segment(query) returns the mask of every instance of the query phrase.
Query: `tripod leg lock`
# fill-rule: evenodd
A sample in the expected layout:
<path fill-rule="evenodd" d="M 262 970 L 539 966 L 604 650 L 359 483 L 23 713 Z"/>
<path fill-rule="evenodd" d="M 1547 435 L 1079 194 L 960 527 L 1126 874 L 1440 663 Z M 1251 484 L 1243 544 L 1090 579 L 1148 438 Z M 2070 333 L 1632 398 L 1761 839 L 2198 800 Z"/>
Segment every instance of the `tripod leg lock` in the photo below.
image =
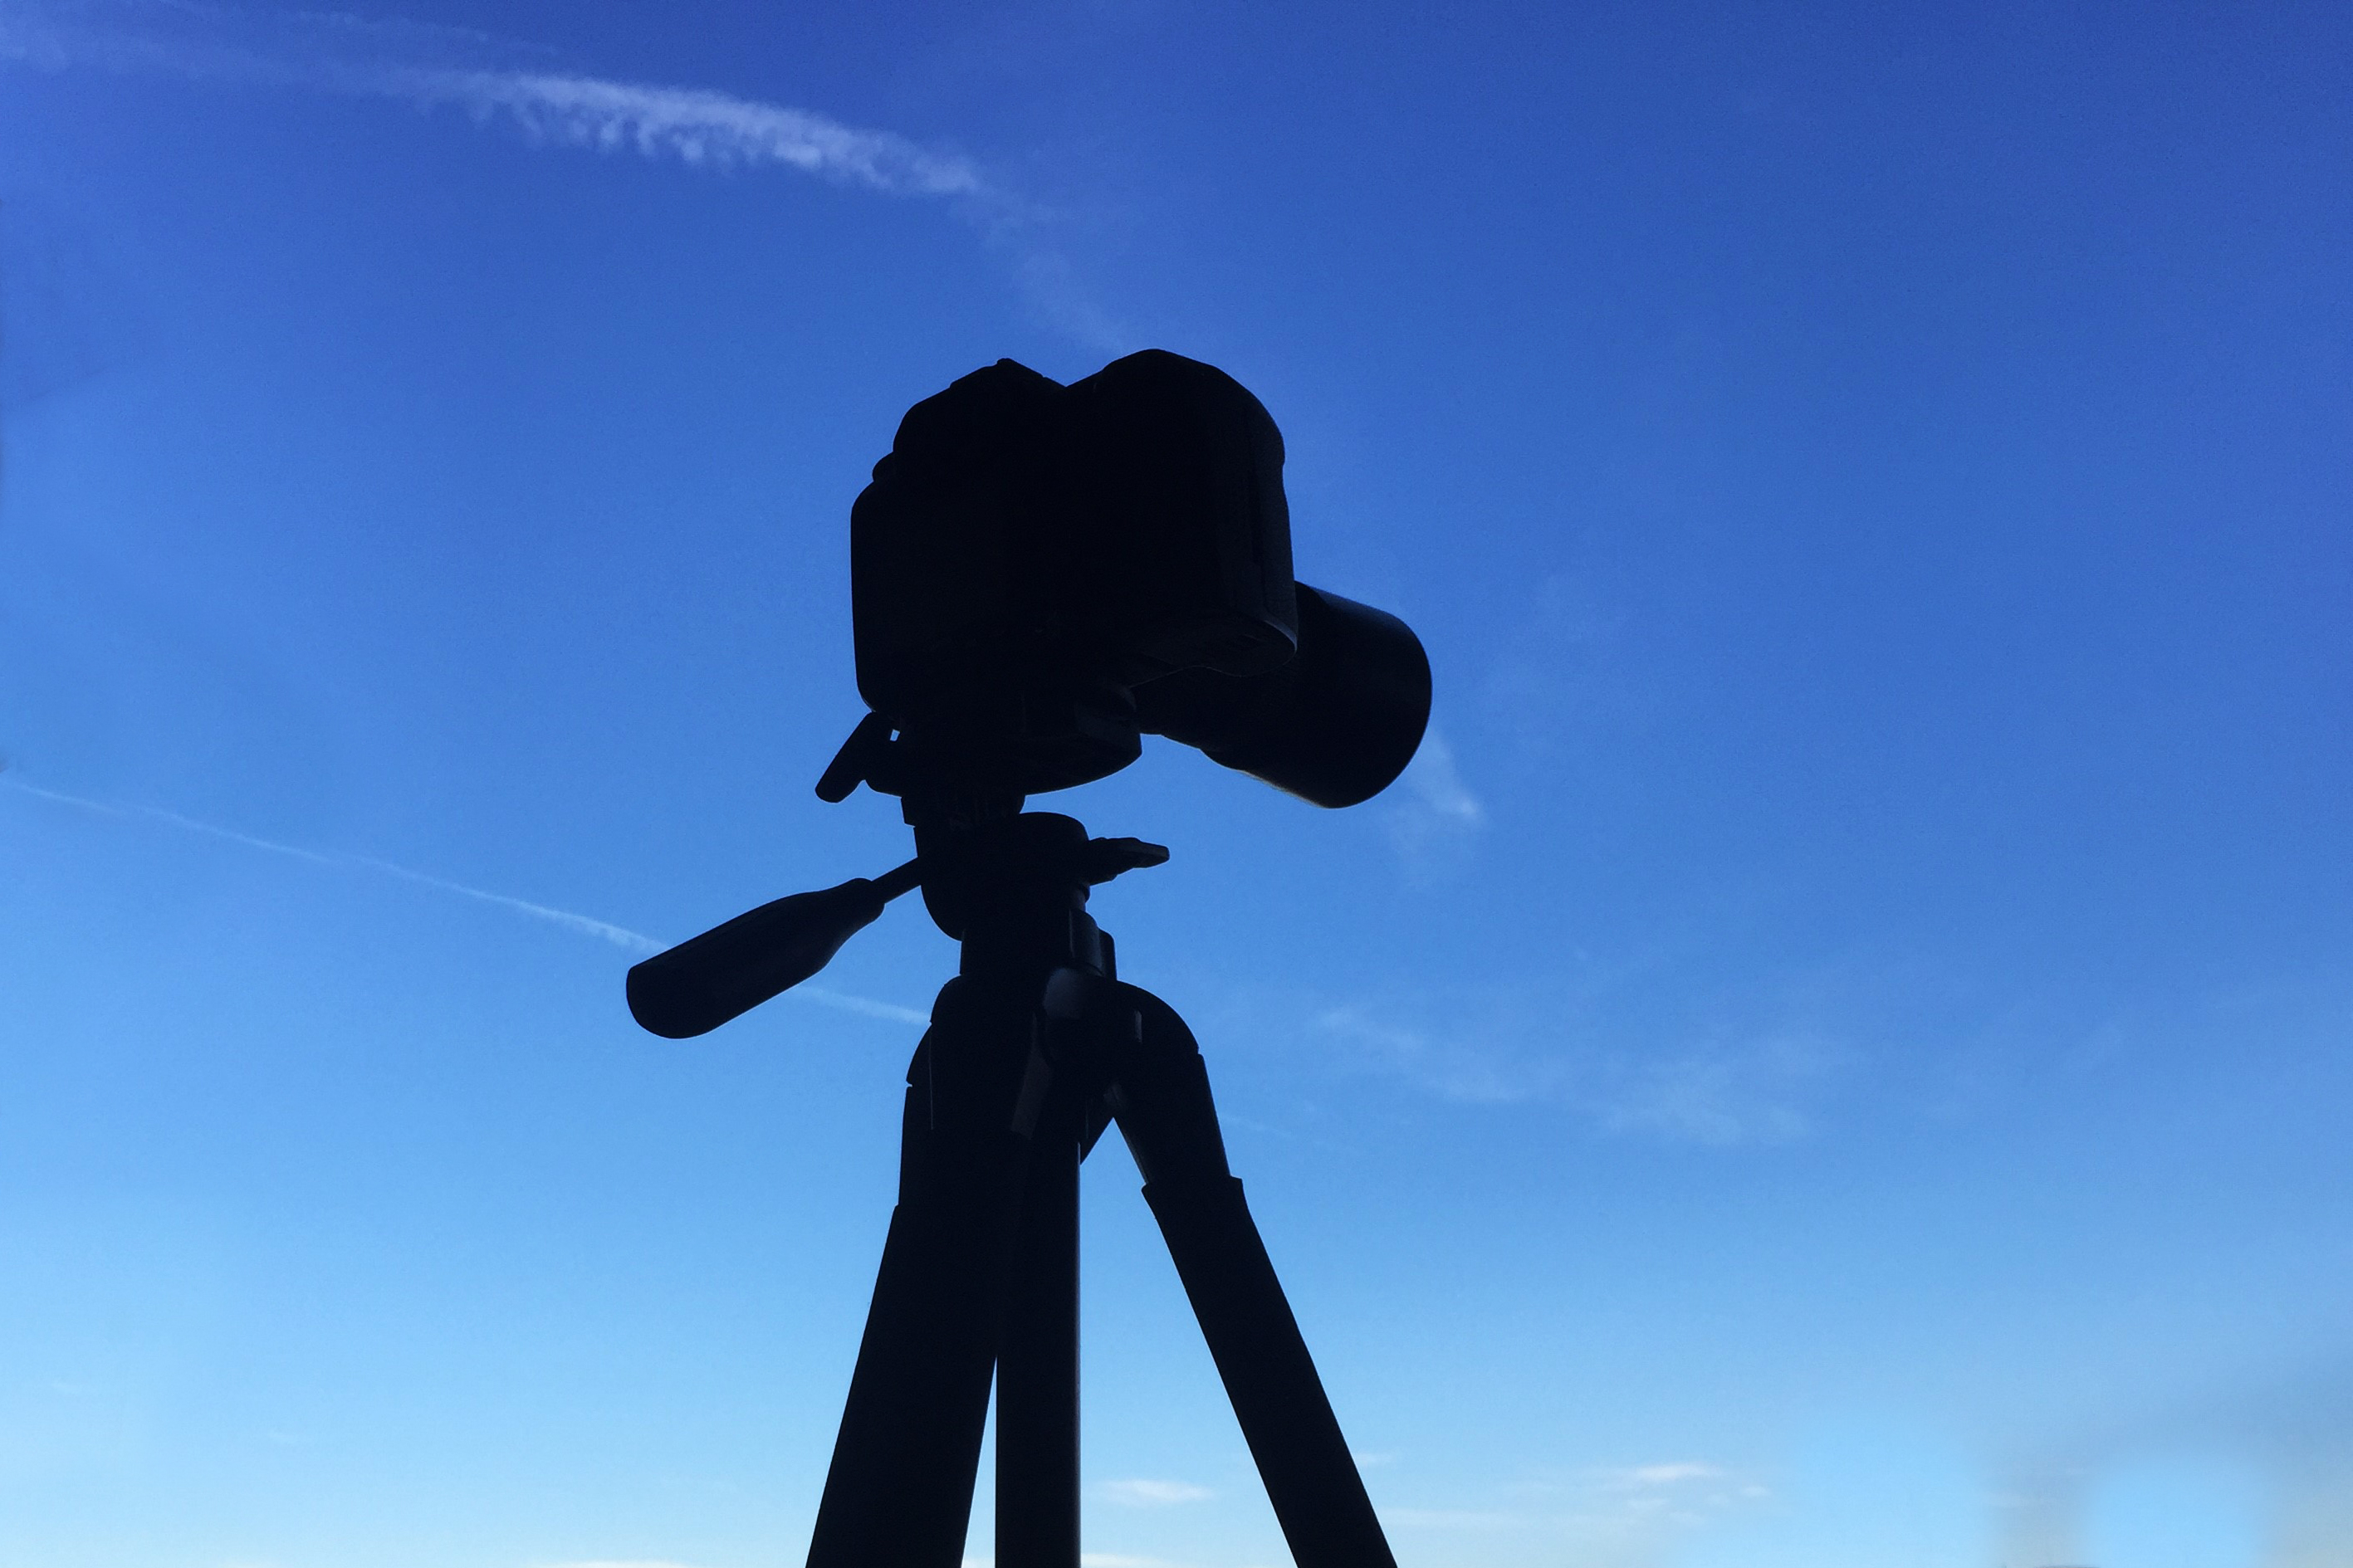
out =
<path fill-rule="evenodd" d="M 1137 1021 L 1132 1037 L 1113 1046 L 1107 1100 L 1147 1184 L 1220 1180 L 1230 1174 L 1204 1061 L 1191 1031 L 1169 1005 L 1140 987 L 1114 982 L 1112 986 Z"/>
<path fill-rule="evenodd" d="M 1158 1222 L 1298 1568 L 1394 1568 L 1394 1560 L 1317 1372 L 1226 1156 L 1203 1061 L 1194 1037 L 1171 1007 L 1136 986 L 1114 987 L 1134 1009 L 1142 1027 L 1115 1058 L 1113 1084 L 1106 1096 L 1145 1180 L 1145 1195 Z"/>

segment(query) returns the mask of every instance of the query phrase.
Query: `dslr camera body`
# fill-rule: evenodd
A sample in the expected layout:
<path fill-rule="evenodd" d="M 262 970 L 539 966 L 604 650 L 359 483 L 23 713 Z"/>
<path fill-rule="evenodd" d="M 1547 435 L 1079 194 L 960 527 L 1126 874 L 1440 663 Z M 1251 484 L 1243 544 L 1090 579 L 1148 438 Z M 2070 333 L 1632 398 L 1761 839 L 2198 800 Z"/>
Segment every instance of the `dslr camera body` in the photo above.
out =
<path fill-rule="evenodd" d="M 851 512 L 852 583 L 858 689 L 872 713 L 819 790 L 834 799 L 862 778 L 884 792 L 1003 799 L 1058 790 L 1105 776 L 1136 760 L 1144 732 L 1162 734 L 1323 806 L 1356 805 L 1387 786 L 1412 758 L 1428 720 L 1431 674 L 1420 642 L 1397 617 L 1294 580 L 1280 430 L 1256 397 L 1220 370 L 1169 353 L 1146 350 L 1066 386 L 1008 359 L 970 374 L 910 409 Z"/>

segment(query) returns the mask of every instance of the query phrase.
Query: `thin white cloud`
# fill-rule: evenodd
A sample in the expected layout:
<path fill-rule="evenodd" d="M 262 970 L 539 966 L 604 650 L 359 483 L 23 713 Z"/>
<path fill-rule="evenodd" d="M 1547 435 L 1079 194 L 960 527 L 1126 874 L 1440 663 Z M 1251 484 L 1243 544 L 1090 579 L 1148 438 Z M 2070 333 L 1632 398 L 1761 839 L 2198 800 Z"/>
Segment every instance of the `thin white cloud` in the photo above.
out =
<path fill-rule="evenodd" d="M 310 14 L 271 17 L 195 4 L 116 3 L 12 7 L 0 15 L 0 58 L 54 70 L 79 66 L 389 100 L 424 108 L 455 106 L 482 121 L 506 121 L 537 142 L 661 158 L 708 167 L 784 167 L 891 195 L 991 199 L 993 191 L 973 162 L 887 132 L 852 128 L 820 113 L 701 88 L 630 82 L 543 68 L 521 69 L 446 63 L 454 56 L 518 53 L 518 47 L 476 32 Z"/>
<path fill-rule="evenodd" d="M 1460 988 L 1431 994 L 1398 993 L 1313 1009 L 1298 1020 L 1303 1033 L 1345 1048 L 1348 1066 L 1405 1081 L 1459 1104 L 1552 1103 L 1568 1108 L 1609 1132 L 1721 1148 L 1777 1146 L 1808 1138 L 1816 1129 L 1815 1107 L 1860 1058 L 1825 1028 L 1798 1020 L 1738 1028 L 1714 1026 L 1694 1040 L 1690 1020 L 1615 1016 L 1608 981 L 1572 979 L 1527 985 Z"/>
<path fill-rule="evenodd" d="M 0 62 L 54 71 L 86 68 L 378 100 L 424 110 L 456 109 L 482 125 L 507 124 L 538 144 L 631 153 L 705 169 L 786 169 L 899 197 L 944 201 L 1004 260 L 1043 325 L 1098 350 L 1122 354 L 1138 346 L 1132 331 L 1103 310 L 1044 230 L 1063 218 L 1013 191 L 968 157 L 892 132 L 850 126 L 820 112 L 694 86 L 636 82 L 557 68 L 550 50 L 468 29 L 314 12 L 246 13 L 185 0 L 55 0 L 34 5 L 0 2 Z"/>
<path fill-rule="evenodd" d="M 1381 1519 L 1394 1530 L 1461 1538 L 1508 1537 L 1521 1549 L 1519 1554 L 1588 1564 L 1592 1568 L 1651 1568 L 1675 1556 L 1675 1548 L 1721 1523 L 1754 1513 L 1770 1495 L 1766 1489 L 1721 1466 L 1691 1459 L 1616 1467 L 1537 1472 L 1481 1496 L 1429 1499 L 1430 1507 L 1381 1509 Z M 1456 1552 L 1472 1550 L 1469 1539 Z"/>
<path fill-rule="evenodd" d="M 691 1565 L 670 1560 L 647 1560 L 643 1559 L 601 1560 L 583 1560 L 533 1566 L 535 1568 L 691 1568 Z"/>
<path fill-rule="evenodd" d="M 1458 865 L 1472 838 L 1486 825 L 1486 808 L 1462 780 L 1451 744 L 1434 727 L 1426 733 L 1419 748 L 1395 786 L 1398 793 L 1384 807 L 1383 823 L 1398 853 L 1417 871 L 1430 872 Z"/>
<path fill-rule="evenodd" d="M 1531 1521 L 1526 1516 L 1504 1512 L 1467 1510 L 1391 1509 L 1380 1510 L 1380 1517 L 1385 1523 L 1394 1526 L 1451 1531 L 1490 1531 L 1526 1527 Z"/>
<path fill-rule="evenodd" d="M 1698 1461 L 1672 1461 L 1624 1468 L 1602 1472 L 1600 1481 L 1605 1489 L 1618 1491 L 1661 1488 L 1685 1482 L 1720 1479 L 1726 1473 L 1718 1466 Z"/>
<path fill-rule="evenodd" d="M 117 818 L 136 818 L 157 822 L 213 839 L 328 868 L 364 870 L 488 904 L 576 934 L 590 937 L 642 957 L 673 945 L 631 929 L 582 914 L 477 888 L 370 857 L 325 852 L 265 838 L 157 807 L 117 805 L 37 786 L 14 776 L 0 777 L 0 786 L 82 811 Z M 789 993 L 829 1008 L 895 1022 L 925 1025 L 929 1016 L 915 1009 L 828 988 L 804 985 Z"/>
<path fill-rule="evenodd" d="M 508 119 L 534 140 L 605 151 L 631 150 L 649 157 L 673 157 L 692 166 L 783 166 L 890 194 L 934 196 L 981 196 L 990 193 L 977 168 L 966 159 L 932 152 L 891 132 L 854 129 L 811 111 L 744 99 L 710 89 L 628 83 L 585 76 L 488 71 L 395 70 L 362 89 L 426 105 L 451 103 L 485 119 Z"/>
<path fill-rule="evenodd" d="M 1358 1004 L 1324 1009 L 1314 1021 L 1317 1031 L 1361 1049 L 1368 1065 L 1431 1089 L 1446 1100 L 1471 1104 L 1509 1104 L 1558 1097 L 1568 1091 L 1574 1076 L 1569 1063 L 1557 1057 L 1500 1054 L 1488 1040 L 1404 1026 L 1383 1019 Z"/>
<path fill-rule="evenodd" d="M 1815 1033 L 1793 1032 L 1765 1037 L 1736 1047 L 1712 1047 L 1647 1062 L 1621 1078 L 1603 1109 L 1605 1123 L 1613 1130 L 1662 1134 L 1672 1140 L 1719 1147 L 1783 1144 L 1801 1139 L 1813 1131 L 1813 1121 L 1800 1104 L 1805 1091 L 1848 1061 L 1851 1054 Z"/>
<path fill-rule="evenodd" d="M 1108 1500 L 1130 1508 L 1155 1508 L 1206 1500 L 1216 1495 L 1210 1489 L 1185 1481 L 1163 1479 L 1130 1479 L 1103 1482 L 1100 1489 Z"/>
<path fill-rule="evenodd" d="M 1461 781 L 1451 746 L 1435 731 L 1429 734 L 1403 777 L 1416 799 L 1438 816 L 1473 826 L 1485 821 L 1484 807 Z"/>
<path fill-rule="evenodd" d="M 1620 601 L 1623 595 L 1583 573 L 1553 575 L 1537 585 L 1516 627 L 1501 628 L 1500 655 L 1477 692 L 1492 731 L 1511 736 L 1524 752 L 1547 759 L 1591 742 L 1599 726 L 1632 721 L 1657 704 L 1656 678 L 1641 666 L 1629 642 L 1630 618 Z"/>

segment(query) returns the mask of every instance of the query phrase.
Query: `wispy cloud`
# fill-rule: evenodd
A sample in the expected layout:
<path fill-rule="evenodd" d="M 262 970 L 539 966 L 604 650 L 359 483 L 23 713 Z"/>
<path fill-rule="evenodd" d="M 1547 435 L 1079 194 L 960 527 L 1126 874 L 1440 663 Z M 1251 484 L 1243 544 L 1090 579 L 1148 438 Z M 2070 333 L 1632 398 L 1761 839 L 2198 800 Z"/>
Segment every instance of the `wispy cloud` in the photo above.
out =
<path fill-rule="evenodd" d="M 1488 1531 L 1525 1528 L 1530 1521 L 1525 1515 L 1492 1510 L 1399 1508 L 1381 1511 L 1385 1524 L 1427 1530 Z"/>
<path fill-rule="evenodd" d="M 1461 1105 L 1556 1105 L 1607 1133 L 1721 1148 L 1775 1146 L 1810 1137 L 1824 1109 L 1867 1058 L 1852 1039 L 1880 1027 L 1834 985 L 1785 978 L 1761 989 L 1696 997 L 1676 984 L 1680 966 L 1661 960 L 1610 965 L 1572 951 L 1557 971 L 1526 979 L 1430 988 L 1395 985 L 1370 988 L 1349 1001 L 1265 987 L 1231 994 L 1225 1003 L 1259 1037 L 1288 1040 L 1345 1071 L 1383 1077 Z"/>
<path fill-rule="evenodd" d="M 783 167 L 892 195 L 1000 200 L 974 162 L 891 132 L 850 127 L 820 113 L 701 88 L 630 82 L 553 70 L 448 63 L 450 55 L 515 54 L 518 48 L 479 33 L 311 15 L 271 19 L 200 5 L 119 3 L 11 9 L 0 16 L 0 58 L 54 69 L 79 66 L 385 99 L 421 108 L 455 107 L 485 122 L 504 121 L 536 141 L 716 167 Z"/>
<path fill-rule="evenodd" d="M 710 89 L 635 84 L 580 76 L 505 72 L 406 70 L 385 73 L 377 90 L 422 104 L 452 103 L 483 118 L 507 118 L 535 140 L 602 151 L 630 150 L 649 157 L 670 156 L 691 165 L 787 167 L 891 194 L 937 196 L 981 196 L 992 194 L 977 168 L 965 158 L 929 151 L 894 133 L 850 128 L 812 111 L 750 100 Z"/>
<path fill-rule="evenodd" d="M 1106 1481 L 1099 1489 L 1107 1500 L 1130 1508 L 1155 1508 L 1206 1500 L 1215 1496 L 1210 1489 L 1185 1481 L 1163 1479 L 1132 1479 Z"/>
<path fill-rule="evenodd" d="M 1462 780 L 1453 751 L 1445 737 L 1434 728 L 1426 733 L 1419 748 L 1396 785 L 1398 793 L 1384 807 L 1383 822 L 1394 846 L 1411 868 L 1427 873 L 1458 864 L 1471 839 L 1486 825 L 1485 806 Z"/>
<path fill-rule="evenodd" d="M 1613 1130 L 1653 1132 L 1675 1141 L 1721 1147 L 1791 1142 L 1810 1133 L 1814 1123 L 1803 1103 L 1807 1090 L 1847 1061 L 1850 1054 L 1817 1032 L 1794 1030 L 1768 1034 L 1734 1046 L 1722 1045 L 1671 1054 L 1622 1073 L 1601 1113 Z"/>
<path fill-rule="evenodd" d="M 187 0 L 55 0 L 0 7 L 0 61 L 50 70 L 84 68 L 379 100 L 425 110 L 453 109 L 482 125 L 504 124 L 537 144 L 634 154 L 704 169 L 785 169 L 894 196 L 944 202 L 1002 261 L 1045 325 L 1092 348 L 1121 353 L 1139 345 L 1083 285 L 1049 232 L 1071 217 L 1021 195 L 971 156 L 889 131 L 855 127 L 820 112 L 702 87 L 623 80 L 560 68 L 552 51 L 470 29 L 316 12 L 248 13 Z"/>
<path fill-rule="evenodd" d="M 1498 1039 L 1474 1027 L 1461 1031 L 1427 1028 L 1398 1022 L 1362 1004 L 1329 1007 L 1314 1016 L 1314 1028 L 1326 1037 L 1355 1047 L 1366 1066 L 1412 1080 L 1452 1101 L 1481 1104 L 1505 1104 L 1554 1098 L 1568 1090 L 1578 1075 L 1575 1063 L 1559 1054 L 1509 1050 Z"/>
<path fill-rule="evenodd" d="M 1767 1501 L 1772 1494 L 1762 1484 L 1717 1465 L 1696 1461 L 1670 1461 L 1541 1475 L 1497 1488 L 1494 1502 L 1473 1499 L 1451 1506 L 1382 1509 L 1381 1517 L 1392 1529 L 1405 1531 L 1513 1538 L 1525 1549 L 1540 1542 L 1547 1553 L 1564 1553 L 1596 1568 L 1652 1568 L 1674 1544 L 1714 1524 L 1739 1516 Z"/>
<path fill-rule="evenodd" d="M 1545 760 L 1592 743 L 1605 730 L 1637 719 L 1659 702 L 1656 676 L 1641 662 L 1629 635 L 1634 629 L 1621 593 L 1585 573 L 1555 574 L 1537 584 L 1515 623 L 1502 628 L 1498 656 L 1478 691 L 1490 730 L 1513 738 L 1522 753 Z"/>
<path fill-rule="evenodd" d="M 0 778 L 0 786 L 80 811 L 115 818 L 148 820 L 240 847 L 329 868 L 366 871 L 490 905 L 578 935 L 593 938 L 638 956 L 651 955 L 672 945 L 635 930 L 586 915 L 474 887 L 371 857 L 318 850 L 262 837 L 158 807 L 109 803 L 37 786 L 12 775 Z M 828 988 L 804 984 L 790 994 L 822 1005 L 871 1017 L 921 1026 L 928 1023 L 928 1016 L 919 1010 Z"/>
<path fill-rule="evenodd" d="M 1678 1483 L 1718 1479 L 1725 1473 L 1720 1466 L 1696 1461 L 1671 1461 L 1607 1469 L 1598 1472 L 1597 1480 L 1603 1489 L 1613 1492 L 1638 1491 L 1672 1486 Z"/>

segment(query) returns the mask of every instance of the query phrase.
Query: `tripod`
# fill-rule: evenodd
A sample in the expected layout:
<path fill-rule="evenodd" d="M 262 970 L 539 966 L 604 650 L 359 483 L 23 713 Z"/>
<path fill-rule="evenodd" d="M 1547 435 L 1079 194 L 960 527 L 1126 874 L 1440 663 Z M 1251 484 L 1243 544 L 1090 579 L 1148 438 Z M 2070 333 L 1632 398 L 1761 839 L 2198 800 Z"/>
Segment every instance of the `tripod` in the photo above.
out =
<path fill-rule="evenodd" d="M 1079 1558 L 1078 1178 L 1080 1163 L 1112 1120 L 1119 1124 L 1295 1562 L 1303 1568 L 1394 1568 L 1394 1560 L 1225 1153 L 1199 1049 L 1181 1018 L 1155 995 L 1117 981 L 1113 942 L 1083 910 L 1091 885 L 1166 858 L 1166 851 L 1131 839 L 1091 839 L 1073 818 L 1037 813 L 999 816 L 958 834 L 952 889 L 928 868 L 947 859 L 924 847 L 926 900 L 952 900 L 962 946 L 960 972 L 941 992 L 908 1075 L 899 1194 L 810 1548 L 809 1568 L 955 1568 L 962 1557 L 994 1373 L 997 1411 L 997 1562 L 1000 1568 L 1077 1568 Z"/>
<path fill-rule="evenodd" d="M 1144 734 L 1160 735 L 1327 809 L 1361 804 L 1395 782 L 1420 745 L 1430 709 L 1430 665 L 1418 637 L 1398 618 L 1293 577 L 1282 435 L 1262 404 L 1221 370 L 1160 351 L 1143 351 L 1067 387 L 1006 359 L 912 406 L 850 512 L 851 586 L 858 689 L 869 710 L 816 784 L 819 798 L 839 804 L 861 784 L 901 800 L 918 857 L 884 876 L 776 900 L 633 966 L 628 1006 L 644 1028 L 670 1039 L 699 1036 L 814 974 L 892 900 L 920 885 L 934 922 L 963 945 L 959 974 L 941 991 L 908 1076 L 899 1194 L 810 1548 L 810 1568 L 955 1568 L 961 1558 L 993 1378 L 997 1404 L 997 1555 L 999 1568 L 1078 1568 L 1077 1216 L 1079 1164 L 1111 1121 L 1118 1122 L 1292 1552 L 1301 1568 L 1395 1568 L 1392 1556 L 1225 1154 L 1198 1047 L 1173 1009 L 1116 977 L 1112 942 L 1083 911 L 1090 886 L 1167 857 L 1134 839 L 1093 839 L 1071 817 L 1020 812 L 1025 798 L 1099 780 L 1137 761 Z"/>

